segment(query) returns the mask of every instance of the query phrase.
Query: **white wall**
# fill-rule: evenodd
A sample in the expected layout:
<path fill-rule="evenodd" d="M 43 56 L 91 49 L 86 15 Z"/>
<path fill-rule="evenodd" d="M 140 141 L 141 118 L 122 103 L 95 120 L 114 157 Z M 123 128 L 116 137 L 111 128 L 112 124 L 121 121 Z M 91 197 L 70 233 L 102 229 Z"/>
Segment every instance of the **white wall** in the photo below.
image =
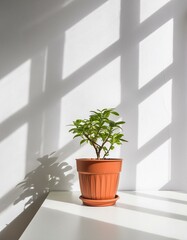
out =
<path fill-rule="evenodd" d="M 141 190 L 148 189 L 153 190 L 164 189 L 187 190 L 186 135 L 186 121 L 187 117 L 186 104 L 186 40 L 187 2 L 183 0 L 134 0 L 130 1 L 110 0 L 100 0 L 94 1 L 82 0 L 26 1 L 20 0 L 15 2 L 8 0 L 0 2 L 0 180 L 0 229 L 7 229 L 7 225 L 23 211 L 24 204 L 30 203 L 49 189 L 58 189 L 78 190 L 77 176 L 75 168 L 75 158 L 93 156 L 93 151 L 87 146 L 80 147 L 78 141 L 72 141 L 72 136 L 68 131 L 67 125 L 77 118 L 87 117 L 90 110 L 107 107 L 114 107 L 121 113 L 122 119 L 126 121 L 124 132 L 129 143 L 115 150 L 110 156 L 124 157 L 123 170 L 121 174 L 120 189 Z M 44 156 L 54 151 L 58 151 L 50 158 Z M 23 184 L 16 187 L 24 179 Z"/>

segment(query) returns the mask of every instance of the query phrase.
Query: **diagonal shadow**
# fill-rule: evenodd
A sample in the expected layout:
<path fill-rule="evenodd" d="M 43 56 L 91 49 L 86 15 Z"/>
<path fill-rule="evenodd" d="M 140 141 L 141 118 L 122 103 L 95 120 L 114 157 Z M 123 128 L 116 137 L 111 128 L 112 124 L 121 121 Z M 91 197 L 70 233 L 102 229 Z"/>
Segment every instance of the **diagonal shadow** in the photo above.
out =
<path fill-rule="evenodd" d="M 143 101 L 150 96 L 171 79 L 172 79 L 173 75 L 173 64 L 172 64 L 166 68 L 150 81 L 144 86 L 140 89 L 138 90 L 137 95 L 138 101 L 139 103 Z"/>
<path fill-rule="evenodd" d="M 132 195 L 144 197 L 152 199 L 162 200 L 164 201 L 177 203 L 187 205 L 187 201 L 177 199 L 167 198 L 169 197 L 157 196 L 153 195 L 150 193 L 145 193 L 139 192 L 127 191 L 129 192 L 127 193 Z"/>
<path fill-rule="evenodd" d="M 146 143 L 139 149 L 138 148 L 137 153 L 139 160 L 140 161 L 146 157 L 155 150 L 166 141 L 170 138 L 171 132 L 171 124 L 168 125 L 168 126 L 163 129 L 158 133 L 151 139 Z"/>
<path fill-rule="evenodd" d="M 14 188 L 12 189 L 2 197 L 0 199 L 0 213 L 4 211 L 8 206 L 10 206 L 15 199 L 20 193 L 21 195 L 21 189 L 18 189 Z"/>
<path fill-rule="evenodd" d="M 164 212 L 159 210 L 150 209 L 142 207 L 129 205 L 130 204 L 119 203 L 116 205 L 120 208 L 128 209 L 131 210 L 145 213 L 153 215 L 161 216 L 163 217 L 176 219 L 184 221 L 187 221 L 187 216 L 173 213 L 168 212 Z"/>
<path fill-rule="evenodd" d="M 154 13 L 147 19 L 143 22 L 141 23 L 137 29 L 137 31 L 134 36 L 134 38 L 138 40 L 140 42 L 156 30 L 158 29 L 169 20 L 172 18 L 173 18 L 173 10 L 174 8 L 173 1 L 171 1 L 166 4 L 160 9 Z"/>
<path fill-rule="evenodd" d="M 3 240 L 18 240 L 23 233 L 26 228 L 27 228 L 28 224 L 33 218 L 37 212 L 40 207 L 47 196 L 47 194 L 43 194 L 45 195 L 38 197 L 38 199 L 33 203 L 29 206 L 20 214 L 10 223 L 0 232 L 0 239 Z"/>

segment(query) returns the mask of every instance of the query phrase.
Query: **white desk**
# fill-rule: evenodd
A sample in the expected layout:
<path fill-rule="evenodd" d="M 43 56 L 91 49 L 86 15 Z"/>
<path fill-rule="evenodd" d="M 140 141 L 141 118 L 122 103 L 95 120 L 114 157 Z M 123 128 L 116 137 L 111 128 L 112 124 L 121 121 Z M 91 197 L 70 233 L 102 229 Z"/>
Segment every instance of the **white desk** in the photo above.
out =
<path fill-rule="evenodd" d="M 118 192 L 120 198 L 115 206 L 107 207 L 96 207 L 83 206 L 78 197 L 81 195 L 77 192 L 51 192 L 19 240 L 126 240 L 160 240 L 183 239 L 187 240 L 187 194 L 178 192 L 161 191 L 159 192 Z"/>

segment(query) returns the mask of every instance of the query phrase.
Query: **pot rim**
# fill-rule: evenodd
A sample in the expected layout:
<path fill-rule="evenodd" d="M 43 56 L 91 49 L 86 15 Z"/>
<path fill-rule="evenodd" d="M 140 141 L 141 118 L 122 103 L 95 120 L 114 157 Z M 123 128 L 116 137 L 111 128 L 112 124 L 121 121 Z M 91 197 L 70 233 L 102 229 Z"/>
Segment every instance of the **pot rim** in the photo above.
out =
<path fill-rule="evenodd" d="M 119 161 L 120 162 L 124 160 L 121 158 L 99 158 L 101 159 L 93 158 L 79 158 L 75 160 L 78 161 L 90 161 L 99 162 L 103 162 L 107 161 L 105 162 L 109 161 L 111 162 L 114 161 Z"/>

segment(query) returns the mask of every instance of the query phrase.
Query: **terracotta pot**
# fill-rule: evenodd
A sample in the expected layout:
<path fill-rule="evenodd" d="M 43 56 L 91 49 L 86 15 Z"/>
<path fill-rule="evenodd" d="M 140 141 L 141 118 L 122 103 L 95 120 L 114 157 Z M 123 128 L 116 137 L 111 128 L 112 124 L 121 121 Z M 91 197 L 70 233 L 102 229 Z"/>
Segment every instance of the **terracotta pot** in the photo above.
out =
<path fill-rule="evenodd" d="M 122 163 L 122 159 L 100 159 L 100 160 L 92 158 L 84 158 L 76 160 L 77 164 L 77 170 L 79 174 L 79 178 L 81 193 L 82 194 L 80 197 L 84 204 L 94 206 L 105 206 L 114 205 L 116 201 L 119 197 L 116 194 L 118 186 L 119 179 L 119 175 L 121 170 Z"/>

